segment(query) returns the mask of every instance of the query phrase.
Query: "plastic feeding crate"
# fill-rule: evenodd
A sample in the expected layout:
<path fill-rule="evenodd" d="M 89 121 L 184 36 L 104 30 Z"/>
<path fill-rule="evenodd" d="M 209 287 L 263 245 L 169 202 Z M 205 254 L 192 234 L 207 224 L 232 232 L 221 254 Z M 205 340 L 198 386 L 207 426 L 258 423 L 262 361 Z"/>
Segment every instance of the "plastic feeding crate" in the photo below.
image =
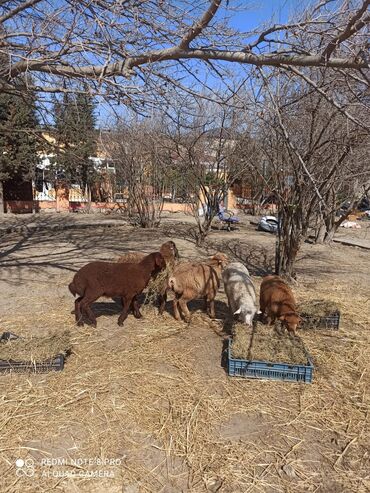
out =
<path fill-rule="evenodd" d="M 64 354 L 59 354 L 53 358 L 46 360 L 42 362 L 24 361 L 0 360 L 0 372 L 23 373 L 44 373 L 52 371 L 59 371 L 63 370 L 64 366 Z"/>
<path fill-rule="evenodd" d="M 317 328 L 321 328 L 331 330 L 339 330 L 340 318 L 340 311 L 338 310 L 326 316 L 312 316 L 301 314 L 302 320 L 303 320 L 301 326 L 304 329 Z"/>
<path fill-rule="evenodd" d="M 232 339 L 229 339 L 228 350 L 228 374 L 232 376 L 257 379 L 264 379 L 288 381 L 297 382 L 312 383 L 314 366 L 310 357 L 307 352 L 307 364 L 293 364 L 251 360 L 238 359 L 232 357 Z"/>

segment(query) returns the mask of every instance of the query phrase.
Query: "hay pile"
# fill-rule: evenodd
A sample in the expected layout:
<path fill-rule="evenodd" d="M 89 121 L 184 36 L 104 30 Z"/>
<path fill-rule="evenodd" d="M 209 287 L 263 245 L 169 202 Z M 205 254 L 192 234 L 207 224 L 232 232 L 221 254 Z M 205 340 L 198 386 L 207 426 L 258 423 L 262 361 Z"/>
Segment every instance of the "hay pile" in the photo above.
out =
<path fill-rule="evenodd" d="M 148 284 L 147 289 L 146 295 L 144 300 L 144 304 L 154 305 L 156 303 L 159 294 L 163 294 L 163 286 L 167 283 L 167 279 L 171 274 L 173 270 L 173 265 L 167 264 L 165 269 L 159 272 L 155 278 L 151 278 Z"/>
<path fill-rule="evenodd" d="M 339 309 L 338 305 L 334 302 L 328 300 L 320 299 L 315 300 L 311 300 L 304 302 L 300 303 L 298 308 L 301 316 L 314 317 L 324 317 L 329 316 L 340 310 Z"/>
<path fill-rule="evenodd" d="M 366 462 L 370 443 L 366 431 L 368 408 L 370 340 L 368 311 L 363 310 L 363 296 L 346 301 L 347 284 L 337 288 L 347 314 L 352 309 L 356 324 L 347 325 L 348 337 L 306 333 L 305 338 L 317 364 L 314 385 L 304 386 L 281 382 L 230 379 L 220 366 L 221 338 L 209 329 L 207 316 L 198 313 L 190 325 L 175 321 L 170 313 L 160 318 L 152 307 L 147 307 L 148 317 L 138 320 L 130 314 L 123 328 L 117 328 L 116 317 L 106 314 L 98 318 L 98 328 L 75 327 L 71 313 L 71 300 L 67 297 L 58 304 L 58 312 L 51 313 L 49 295 L 38 305 L 40 298 L 31 298 L 31 310 L 27 314 L 11 313 L 2 322 L 2 330 L 10 330 L 28 337 L 34 326 L 61 333 L 69 327 L 74 351 L 63 371 L 39 375 L 4 375 L 0 380 L 0 412 L 3 424 L 0 459 L 6 466 L 0 478 L 0 492 L 23 492 L 78 491 L 82 493 L 132 491 L 158 492 L 163 491 L 271 491 L 272 483 L 278 493 L 292 486 L 294 493 L 321 491 L 364 491 L 361 485 L 370 486 Z M 115 478 L 80 478 L 44 477 L 42 473 L 50 469 L 39 466 L 41 458 L 121 458 L 122 465 L 103 468 L 114 472 Z M 17 478 L 15 462 L 16 458 L 35 459 L 35 476 Z M 83 465 L 81 469 L 70 466 L 68 470 L 86 472 L 102 468 Z M 52 466 L 49 472 L 66 471 L 63 467 Z M 322 295 L 331 295 L 332 283 Z M 292 470 L 293 479 L 283 471 Z M 271 334 L 272 327 L 263 327 Z"/>
<path fill-rule="evenodd" d="M 272 327 L 257 322 L 254 327 L 238 324 L 234 325 L 233 333 L 232 356 L 236 358 L 251 360 L 286 363 L 303 364 L 307 364 L 307 355 L 302 340 L 298 337 L 291 337 L 285 333 L 281 335 L 276 332 Z"/>
<path fill-rule="evenodd" d="M 45 337 L 29 337 L 21 338 L 6 342 L 0 342 L 0 360 L 11 361 L 30 361 L 41 362 L 54 357 L 59 354 L 66 354 L 71 347 L 70 336 L 69 332 L 62 332 L 64 333 L 50 335 Z"/>
<path fill-rule="evenodd" d="M 322 318 L 328 317 L 333 315 L 339 312 L 339 308 L 336 303 L 328 300 L 320 299 L 315 299 L 309 301 L 303 302 L 299 304 L 298 309 L 299 313 L 303 320 L 301 324 L 301 328 L 314 328 L 320 326 L 325 326 L 325 320 L 322 320 Z"/>

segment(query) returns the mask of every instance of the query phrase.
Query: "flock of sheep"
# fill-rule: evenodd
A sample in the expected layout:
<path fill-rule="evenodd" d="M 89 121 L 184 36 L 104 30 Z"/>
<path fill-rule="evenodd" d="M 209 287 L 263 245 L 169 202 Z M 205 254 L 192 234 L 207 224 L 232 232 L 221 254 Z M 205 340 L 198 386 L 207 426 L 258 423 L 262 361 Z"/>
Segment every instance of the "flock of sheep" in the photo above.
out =
<path fill-rule="evenodd" d="M 239 262 L 230 262 L 228 257 L 222 253 L 217 253 L 204 262 L 179 261 L 178 249 L 173 241 L 168 241 L 161 246 L 160 251 L 148 255 L 141 252 L 130 252 L 119 258 L 117 262 L 90 262 L 78 271 L 69 285 L 69 289 L 74 296 L 79 295 L 75 302 L 75 316 L 77 325 L 83 325 L 84 315 L 96 328 L 96 318 L 91 308 L 91 304 L 102 296 L 121 299 L 123 308 L 117 323 L 122 326 L 131 309 L 136 318 L 142 318 L 137 298 L 152 281 L 159 279 L 156 288 L 159 304 L 159 314 L 163 313 L 167 299 L 167 293 L 171 291 L 174 295 L 173 308 L 175 318 L 181 321 L 181 313 L 187 323 L 191 318 L 187 303 L 195 299 L 204 299 L 207 313 L 211 318 L 215 318 L 214 300 L 219 289 L 221 276 L 232 315 L 237 317 L 240 322 L 250 325 L 258 312 L 255 288 L 246 266 Z M 260 310 L 265 321 L 271 325 L 278 319 L 294 336 L 301 319 L 297 312 L 294 296 L 288 285 L 278 276 L 270 275 L 263 279 L 260 290 Z"/>

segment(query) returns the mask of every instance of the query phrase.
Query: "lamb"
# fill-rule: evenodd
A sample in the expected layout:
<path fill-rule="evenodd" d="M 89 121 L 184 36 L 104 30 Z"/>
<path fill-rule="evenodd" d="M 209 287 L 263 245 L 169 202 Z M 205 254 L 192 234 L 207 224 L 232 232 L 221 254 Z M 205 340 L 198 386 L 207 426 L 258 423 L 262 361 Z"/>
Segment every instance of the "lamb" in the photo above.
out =
<path fill-rule="evenodd" d="M 175 265 L 175 261 L 179 259 L 179 253 L 175 243 L 171 240 L 162 244 L 159 250 L 167 264 L 167 267 L 171 268 Z M 141 252 L 128 252 L 117 259 L 117 262 L 122 263 L 138 263 L 148 254 Z"/>
<path fill-rule="evenodd" d="M 255 289 L 247 268 L 241 262 L 232 262 L 223 270 L 222 277 L 224 284 L 224 289 L 227 296 L 230 309 L 233 315 L 238 315 L 238 319 L 243 323 L 251 325 L 254 317 L 257 312 L 256 295 Z"/>
<path fill-rule="evenodd" d="M 177 321 L 182 319 L 179 310 L 179 306 L 186 322 L 190 322 L 190 313 L 187 306 L 188 301 L 199 298 L 204 298 L 207 312 L 211 318 L 215 318 L 214 300 L 219 288 L 222 268 L 228 263 L 228 257 L 221 253 L 217 253 L 204 263 L 196 262 L 186 262 L 176 265 L 168 281 L 168 288 L 174 292 L 175 296 L 173 303 L 174 315 Z M 166 295 L 164 295 L 160 309 L 160 313 L 163 313 L 164 306 L 166 299 Z"/>
<path fill-rule="evenodd" d="M 97 262 L 92 262 L 87 264 L 78 271 L 69 285 L 69 289 L 73 296 L 80 295 L 75 301 L 75 316 L 77 325 L 83 325 L 83 314 L 87 315 L 94 327 L 96 327 L 96 317 L 89 306 L 101 296 L 114 297 L 121 297 L 123 308 L 118 320 L 118 325 L 122 326 L 128 314 L 129 309 L 133 308 L 135 318 L 141 318 L 137 297 L 145 288 L 152 277 L 165 268 L 166 264 L 164 258 L 158 251 L 145 256 L 141 262 L 136 264 L 125 263 Z"/>
<path fill-rule="evenodd" d="M 293 293 L 289 286 L 277 275 L 270 275 L 265 277 L 264 276 L 260 289 L 260 309 L 262 313 L 267 315 L 267 321 L 271 326 L 277 318 L 282 321 L 284 327 L 285 327 L 296 336 L 296 331 L 301 319 L 298 314 L 296 308 L 296 304 Z"/>
<path fill-rule="evenodd" d="M 151 286 L 153 292 L 156 292 L 158 297 L 159 313 L 162 315 L 167 298 L 166 293 L 169 274 L 173 269 L 179 258 L 179 253 L 175 243 L 171 240 L 162 244 L 160 248 L 160 252 L 165 260 L 167 272 L 159 279 L 154 289 L 149 283 L 149 291 L 151 291 Z M 146 254 L 142 252 L 128 252 L 117 260 L 120 263 L 124 263 L 128 262 L 133 263 L 137 263 L 141 261 Z"/>

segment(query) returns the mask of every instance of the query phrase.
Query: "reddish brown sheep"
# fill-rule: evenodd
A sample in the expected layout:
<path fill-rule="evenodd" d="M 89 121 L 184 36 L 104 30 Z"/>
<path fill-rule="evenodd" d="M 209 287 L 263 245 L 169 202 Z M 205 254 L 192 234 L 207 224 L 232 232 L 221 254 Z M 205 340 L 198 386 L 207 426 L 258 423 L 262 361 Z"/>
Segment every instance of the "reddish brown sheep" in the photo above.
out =
<path fill-rule="evenodd" d="M 164 258 L 160 253 L 156 252 L 148 255 L 138 264 L 132 264 L 100 262 L 91 262 L 80 269 L 75 275 L 72 282 L 69 285 L 69 290 L 74 296 L 79 295 L 75 302 L 75 314 L 77 325 L 83 325 L 83 312 L 87 315 L 94 327 L 96 327 L 96 317 L 89 306 L 101 296 L 114 297 L 120 297 L 122 301 L 123 309 L 118 321 L 118 325 L 122 326 L 124 321 L 127 317 L 129 309 L 132 306 L 136 319 L 141 317 L 137 300 L 137 296 L 143 291 L 152 277 L 158 274 L 166 265 Z"/>
<path fill-rule="evenodd" d="M 267 316 L 267 321 L 270 325 L 274 324 L 276 319 L 281 320 L 284 326 L 295 335 L 298 325 L 301 320 L 296 310 L 296 304 L 293 293 L 289 286 L 277 275 L 264 276 L 260 289 L 260 311 Z"/>
<path fill-rule="evenodd" d="M 174 315 L 177 320 L 181 320 L 179 306 L 185 319 L 188 323 L 190 319 L 190 313 L 187 306 L 187 302 L 199 298 L 204 298 L 208 314 L 211 318 L 215 318 L 214 300 L 217 294 L 220 283 L 221 270 L 228 262 L 228 257 L 221 253 L 217 253 L 207 261 L 203 263 L 197 262 L 186 262 L 176 265 L 168 281 L 168 288 L 174 292 L 175 296 L 173 303 Z M 159 313 L 163 313 L 166 298 L 166 294 L 162 299 Z"/>
<path fill-rule="evenodd" d="M 175 243 L 171 240 L 162 244 L 159 250 L 165 260 L 168 267 L 172 267 L 175 263 L 175 261 L 179 258 L 179 254 Z M 122 263 L 139 263 L 146 255 L 146 253 L 140 252 L 128 252 L 117 259 L 117 262 Z"/>
<path fill-rule="evenodd" d="M 175 243 L 171 240 L 162 244 L 160 248 L 160 252 L 164 258 L 166 262 L 167 272 L 170 273 L 173 269 L 176 263 L 179 258 L 179 253 Z M 162 305 L 165 306 L 166 298 L 167 300 L 166 294 L 168 278 L 168 273 L 161 282 L 157 284 L 155 290 L 158 296 L 159 312 L 163 314 L 163 308 L 161 312 Z M 146 254 L 142 252 L 129 252 L 117 259 L 117 262 L 122 263 L 138 263 L 144 258 Z M 150 283 L 148 288 L 150 292 L 151 285 Z"/>

